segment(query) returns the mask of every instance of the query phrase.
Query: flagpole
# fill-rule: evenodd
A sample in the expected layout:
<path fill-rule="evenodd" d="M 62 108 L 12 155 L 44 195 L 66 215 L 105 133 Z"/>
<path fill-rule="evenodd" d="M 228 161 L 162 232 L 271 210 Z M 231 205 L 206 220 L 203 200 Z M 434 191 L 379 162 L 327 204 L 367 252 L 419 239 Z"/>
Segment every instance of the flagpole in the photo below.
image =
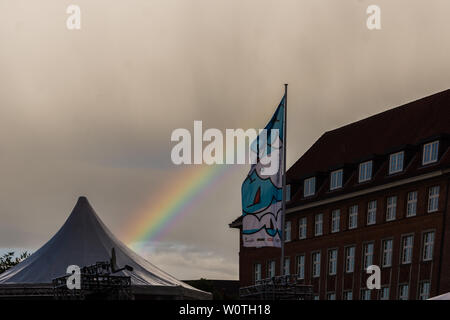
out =
<path fill-rule="evenodd" d="M 286 196 L 287 192 L 286 187 L 286 161 L 287 139 L 287 96 L 288 84 L 284 84 L 285 91 L 284 100 L 284 112 L 283 135 L 283 165 L 282 188 L 282 218 L 281 235 L 280 239 L 281 243 L 281 259 L 280 264 L 281 266 L 280 271 L 280 275 L 283 276 L 284 272 L 284 258 L 285 252 L 284 248 L 285 242 L 285 222 L 286 200 Z"/>

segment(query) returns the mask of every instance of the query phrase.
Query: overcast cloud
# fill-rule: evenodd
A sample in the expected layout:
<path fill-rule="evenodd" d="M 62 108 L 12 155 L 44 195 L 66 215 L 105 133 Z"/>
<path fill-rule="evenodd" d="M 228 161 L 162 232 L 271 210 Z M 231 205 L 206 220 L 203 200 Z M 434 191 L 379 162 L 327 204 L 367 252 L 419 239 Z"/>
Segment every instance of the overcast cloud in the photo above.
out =
<path fill-rule="evenodd" d="M 260 128 L 266 124 L 282 96 L 284 83 L 289 82 L 288 146 L 288 166 L 292 164 L 323 132 L 450 87 L 450 24 L 448 20 L 449 0 L 344 0 L 130 0 L 126 1 L 86 0 L 0 0 L 0 248 L 38 248 L 56 232 L 66 219 L 79 195 L 86 195 L 101 218 L 119 238 L 124 238 L 125 226 L 137 218 L 137 211 L 164 186 L 175 182 L 181 169 L 170 163 L 170 133 L 176 128 L 193 128 L 193 120 L 203 120 L 204 128 Z M 155 264 L 182 279 L 205 277 L 231 279 L 238 279 L 238 231 L 229 229 L 227 224 L 240 214 L 240 187 L 248 168 L 242 165 L 225 176 L 220 183 L 157 243 L 145 243 L 138 251 Z M 366 27 L 366 9 L 371 3 L 381 6 L 382 30 L 370 32 Z M 66 7 L 73 3 L 81 6 L 82 28 L 78 31 L 66 30 Z"/>

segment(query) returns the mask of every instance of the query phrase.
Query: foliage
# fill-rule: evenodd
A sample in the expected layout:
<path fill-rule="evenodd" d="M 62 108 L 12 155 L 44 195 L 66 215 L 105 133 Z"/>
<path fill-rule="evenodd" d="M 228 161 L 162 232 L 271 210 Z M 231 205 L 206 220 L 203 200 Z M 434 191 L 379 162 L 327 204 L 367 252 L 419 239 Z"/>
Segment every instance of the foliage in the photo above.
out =
<path fill-rule="evenodd" d="M 26 251 L 22 253 L 21 252 L 20 256 L 16 257 L 14 252 L 9 252 L 0 257 L 0 274 L 4 272 L 10 268 L 16 265 L 31 255 Z"/>

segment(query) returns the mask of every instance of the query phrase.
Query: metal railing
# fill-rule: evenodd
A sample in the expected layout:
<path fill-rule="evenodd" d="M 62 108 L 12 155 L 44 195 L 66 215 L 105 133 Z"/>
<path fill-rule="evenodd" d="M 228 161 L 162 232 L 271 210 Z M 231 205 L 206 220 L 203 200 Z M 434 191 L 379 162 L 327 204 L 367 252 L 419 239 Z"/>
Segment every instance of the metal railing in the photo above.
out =
<path fill-rule="evenodd" d="M 283 276 L 279 276 L 257 280 L 254 285 L 240 288 L 239 288 L 240 298 L 244 299 L 267 300 L 311 300 L 313 296 L 312 286 L 298 283 L 298 279 L 297 275 L 285 275 Z"/>

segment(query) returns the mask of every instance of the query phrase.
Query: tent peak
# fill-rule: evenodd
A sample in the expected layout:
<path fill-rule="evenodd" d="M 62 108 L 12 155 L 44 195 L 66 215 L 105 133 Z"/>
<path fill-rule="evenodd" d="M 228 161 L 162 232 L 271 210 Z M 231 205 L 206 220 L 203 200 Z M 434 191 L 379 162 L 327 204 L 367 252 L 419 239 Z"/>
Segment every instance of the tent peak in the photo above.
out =
<path fill-rule="evenodd" d="M 76 202 L 81 203 L 85 202 L 89 203 L 87 197 L 85 196 L 79 196 L 78 201 Z"/>
<path fill-rule="evenodd" d="M 72 211 L 72 213 L 92 214 L 94 211 L 86 196 L 80 196 L 77 201 Z"/>

